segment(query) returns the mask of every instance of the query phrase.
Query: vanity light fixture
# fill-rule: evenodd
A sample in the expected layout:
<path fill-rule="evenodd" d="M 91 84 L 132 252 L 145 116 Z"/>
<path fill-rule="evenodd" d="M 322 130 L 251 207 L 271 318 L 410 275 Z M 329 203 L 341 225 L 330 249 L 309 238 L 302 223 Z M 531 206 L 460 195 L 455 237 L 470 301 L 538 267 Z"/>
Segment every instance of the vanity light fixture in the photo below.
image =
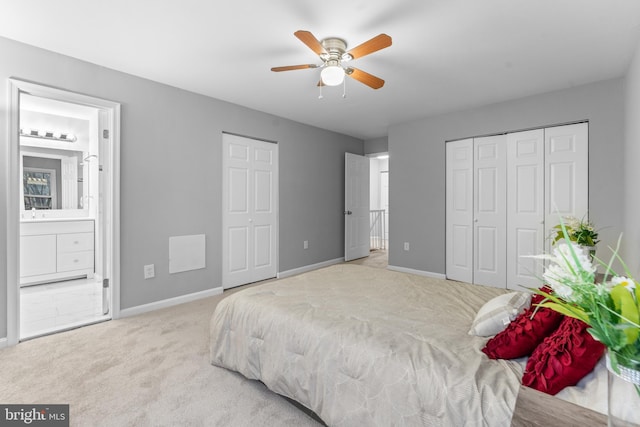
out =
<path fill-rule="evenodd" d="M 33 129 L 24 129 L 20 128 L 20 135 L 22 136 L 46 139 L 63 141 L 70 142 L 74 142 L 78 139 L 74 134 L 67 132 L 62 132 L 44 131 Z"/>

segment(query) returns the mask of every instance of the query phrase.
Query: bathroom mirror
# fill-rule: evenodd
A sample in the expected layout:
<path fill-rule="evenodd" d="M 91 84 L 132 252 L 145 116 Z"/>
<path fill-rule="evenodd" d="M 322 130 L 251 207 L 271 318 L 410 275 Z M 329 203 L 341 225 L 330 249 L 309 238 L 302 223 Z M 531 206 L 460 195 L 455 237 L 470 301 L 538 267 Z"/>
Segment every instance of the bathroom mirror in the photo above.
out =
<path fill-rule="evenodd" d="M 63 150 L 43 148 L 23 147 L 21 151 L 22 183 L 23 203 L 22 207 L 25 211 L 38 210 L 85 210 L 88 179 L 87 169 L 84 164 L 92 159 L 86 159 L 86 153 L 81 151 Z"/>

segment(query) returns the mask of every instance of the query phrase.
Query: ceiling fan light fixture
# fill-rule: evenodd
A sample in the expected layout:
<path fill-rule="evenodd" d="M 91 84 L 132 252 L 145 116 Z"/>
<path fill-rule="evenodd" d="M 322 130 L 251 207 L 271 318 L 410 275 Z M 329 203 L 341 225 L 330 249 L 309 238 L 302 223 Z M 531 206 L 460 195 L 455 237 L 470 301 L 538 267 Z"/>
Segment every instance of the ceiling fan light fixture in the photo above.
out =
<path fill-rule="evenodd" d="M 337 65 L 327 65 L 321 72 L 321 78 L 323 83 L 328 86 L 336 86 L 342 84 L 344 80 L 345 72 L 341 66 Z"/>

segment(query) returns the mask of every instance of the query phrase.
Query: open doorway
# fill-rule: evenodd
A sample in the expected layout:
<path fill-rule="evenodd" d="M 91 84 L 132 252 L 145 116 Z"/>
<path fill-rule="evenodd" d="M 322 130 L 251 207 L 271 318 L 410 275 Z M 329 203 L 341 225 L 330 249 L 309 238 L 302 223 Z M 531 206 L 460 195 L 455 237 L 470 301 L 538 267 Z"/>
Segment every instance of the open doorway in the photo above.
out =
<path fill-rule="evenodd" d="M 8 220 L 15 233 L 9 236 L 7 247 L 10 255 L 8 274 L 9 344 L 118 317 L 118 249 L 118 139 L 119 104 L 12 79 L 11 127 L 10 215 Z"/>
<path fill-rule="evenodd" d="M 385 152 L 370 155 L 370 227 L 371 255 L 380 260 L 378 261 L 386 263 L 388 258 L 387 253 L 389 234 L 389 155 Z"/>

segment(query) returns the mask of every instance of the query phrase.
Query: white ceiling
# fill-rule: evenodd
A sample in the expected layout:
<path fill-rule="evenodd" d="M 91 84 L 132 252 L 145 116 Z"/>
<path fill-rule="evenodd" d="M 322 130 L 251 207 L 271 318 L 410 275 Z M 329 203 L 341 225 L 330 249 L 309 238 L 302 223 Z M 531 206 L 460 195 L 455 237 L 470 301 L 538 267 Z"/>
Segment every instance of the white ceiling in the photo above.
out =
<path fill-rule="evenodd" d="M 364 139 L 386 136 L 388 125 L 428 116 L 622 76 L 626 71 L 640 35 L 640 0 L 227 0 L 26 0 L 0 0 L 0 35 L 97 64 L 290 119 Z M 347 97 L 342 99 L 342 87 L 324 88 L 324 99 L 318 99 L 319 68 L 273 73 L 270 67 L 320 62 L 312 51 L 292 34 L 299 29 L 311 31 L 317 38 L 341 37 L 351 48 L 383 32 L 393 37 L 393 46 L 350 63 L 387 81 L 384 87 L 376 91 L 352 79 L 347 80 Z"/>

